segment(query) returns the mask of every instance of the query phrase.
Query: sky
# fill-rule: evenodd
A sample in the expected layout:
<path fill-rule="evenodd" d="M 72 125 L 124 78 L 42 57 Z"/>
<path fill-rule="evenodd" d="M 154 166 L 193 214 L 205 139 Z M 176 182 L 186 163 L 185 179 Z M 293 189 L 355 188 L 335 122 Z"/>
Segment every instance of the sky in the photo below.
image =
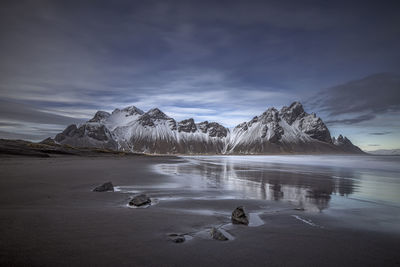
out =
<path fill-rule="evenodd" d="M 145 111 L 157 107 L 176 120 L 193 118 L 197 121 L 216 121 L 227 127 L 232 127 L 261 113 L 269 107 L 280 108 L 295 101 L 302 102 L 307 113 L 315 112 L 326 122 L 333 135 L 344 134 L 364 150 L 400 148 L 400 5 L 394 1 L 202 1 L 123 1 L 85 1 L 1 0 L 0 8 L 0 138 L 16 138 L 37 141 L 56 134 L 72 123 L 81 123 L 91 118 L 98 109 L 108 111 L 133 105 Z"/>

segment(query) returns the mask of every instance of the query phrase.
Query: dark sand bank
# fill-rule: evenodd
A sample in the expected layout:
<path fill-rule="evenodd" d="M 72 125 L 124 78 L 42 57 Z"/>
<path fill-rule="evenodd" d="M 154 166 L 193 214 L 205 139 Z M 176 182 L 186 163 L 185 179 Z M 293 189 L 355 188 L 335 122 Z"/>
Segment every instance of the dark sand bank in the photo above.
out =
<path fill-rule="evenodd" d="M 400 236 L 396 233 L 360 229 L 343 225 L 340 219 L 325 214 L 293 210 L 294 206 L 289 203 L 265 200 L 224 198 L 219 197 L 234 195 L 231 191 L 218 188 L 195 190 L 188 188 L 182 181 L 188 177 L 171 177 L 154 172 L 152 167 L 156 164 L 183 161 L 183 159 L 166 157 L 77 157 L 64 156 L 55 158 L 0 158 L 0 265 L 5 266 L 296 266 L 398 266 L 400 262 Z M 255 227 L 230 224 L 229 216 L 233 209 L 243 204 L 248 212 L 258 213 L 264 224 Z M 146 208 L 130 208 L 126 206 L 133 194 L 130 190 L 149 194 L 157 204 Z M 218 241 L 210 239 L 207 232 L 212 226 L 222 226 L 235 238 L 230 241 Z M 194 238 L 179 245 L 169 241 L 166 235 L 171 233 L 188 233 Z M 112 181 L 120 192 L 90 192 L 94 187 L 106 181 Z M 312 223 L 305 223 L 302 219 Z"/>
<path fill-rule="evenodd" d="M 94 156 L 134 156 L 145 155 L 142 153 L 134 153 L 119 151 L 112 150 L 104 148 L 88 147 L 72 147 L 74 146 L 56 144 L 54 141 L 47 139 L 39 143 L 22 140 L 0 139 L 0 158 L 15 156 L 19 157 L 22 156 L 45 158 L 53 157 L 62 155 L 79 156 L 83 156 L 87 157 Z"/>

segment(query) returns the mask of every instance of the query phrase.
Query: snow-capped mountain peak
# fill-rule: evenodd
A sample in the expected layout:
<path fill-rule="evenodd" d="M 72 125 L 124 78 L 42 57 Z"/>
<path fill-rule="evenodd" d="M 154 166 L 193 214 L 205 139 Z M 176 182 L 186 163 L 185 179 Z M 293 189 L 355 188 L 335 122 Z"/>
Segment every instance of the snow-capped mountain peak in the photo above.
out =
<path fill-rule="evenodd" d="M 159 109 L 157 108 L 152 108 L 154 109 L 150 109 L 148 112 L 144 113 L 146 114 L 150 117 L 154 119 L 170 119 L 170 117 L 169 117 L 163 112 Z"/>
<path fill-rule="evenodd" d="M 124 108 L 120 111 L 123 112 L 128 113 L 125 115 L 141 115 L 145 112 L 140 109 L 134 106 L 129 106 Z"/>
<path fill-rule="evenodd" d="M 97 111 L 94 117 L 90 120 L 87 122 L 99 122 L 99 123 L 103 122 L 108 119 L 111 115 L 110 113 L 103 111 Z"/>

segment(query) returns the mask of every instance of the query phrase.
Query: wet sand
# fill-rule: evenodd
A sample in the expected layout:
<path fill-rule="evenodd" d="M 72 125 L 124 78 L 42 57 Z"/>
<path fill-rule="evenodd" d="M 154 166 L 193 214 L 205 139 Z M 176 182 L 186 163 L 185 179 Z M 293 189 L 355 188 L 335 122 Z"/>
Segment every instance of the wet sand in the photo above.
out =
<path fill-rule="evenodd" d="M 169 157 L 96 157 L 90 158 L 61 156 L 54 158 L 0 158 L 0 265 L 5 266 L 220 266 L 400 266 L 400 235 L 396 232 L 373 230 L 355 225 L 344 224 L 340 217 L 335 217 L 328 214 L 294 210 L 297 206 L 288 202 L 239 198 L 233 191 L 211 186 L 197 190 L 184 182 L 195 178 L 180 175 L 175 177 L 164 175 L 154 171 L 154 165 L 161 164 L 183 162 L 184 159 Z M 232 210 L 242 204 L 248 212 L 259 216 L 263 224 L 256 220 L 253 226 L 231 225 L 229 217 Z M 148 193 L 157 204 L 146 208 L 130 208 L 126 206 L 132 196 L 140 192 Z M 210 238 L 207 231 L 214 226 L 221 226 L 235 239 L 227 241 L 217 241 Z M 99 193 L 90 191 L 96 186 L 110 180 L 121 191 Z M 172 233 L 187 234 L 193 238 L 181 244 L 170 242 L 166 236 Z"/>

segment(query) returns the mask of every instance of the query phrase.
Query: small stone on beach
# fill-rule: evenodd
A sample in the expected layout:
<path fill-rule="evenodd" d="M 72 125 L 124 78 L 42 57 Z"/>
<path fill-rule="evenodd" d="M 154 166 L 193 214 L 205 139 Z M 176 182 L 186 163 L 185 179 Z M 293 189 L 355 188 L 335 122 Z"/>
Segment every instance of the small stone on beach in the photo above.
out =
<path fill-rule="evenodd" d="M 214 227 L 213 227 L 210 232 L 212 238 L 216 240 L 222 241 L 226 241 L 229 240 L 221 231 Z"/>
<path fill-rule="evenodd" d="M 248 217 L 245 212 L 243 207 L 242 206 L 238 206 L 232 213 L 232 215 L 231 219 L 233 224 L 242 224 L 247 225 L 249 224 L 249 220 Z"/>
<path fill-rule="evenodd" d="M 168 237 L 169 240 L 175 243 L 182 243 L 186 240 L 184 236 L 185 235 L 175 234 L 169 234 Z"/>
<path fill-rule="evenodd" d="M 107 182 L 93 189 L 94 192 L 99 192 L 114 191 L 114 187 L 112 183 L 111 182 Z"/>
<path fill-rule="evenodd" d="M 143 194 L 136 196 L 129 202 L 130 207 L 131 206 L 141 206 L 149 204 L 151 204 L 151 200 L 147 195 Z"/>

